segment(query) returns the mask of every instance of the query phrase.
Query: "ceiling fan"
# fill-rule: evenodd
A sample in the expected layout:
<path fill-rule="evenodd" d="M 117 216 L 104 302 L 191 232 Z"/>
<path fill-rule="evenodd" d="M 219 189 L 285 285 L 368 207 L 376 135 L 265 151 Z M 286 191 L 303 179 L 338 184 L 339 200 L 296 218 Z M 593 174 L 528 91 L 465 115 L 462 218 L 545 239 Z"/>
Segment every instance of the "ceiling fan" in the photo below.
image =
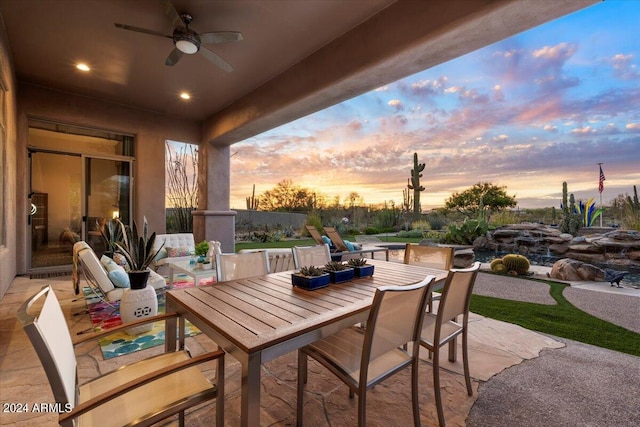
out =
<path fill-rule="evenodd" d="M 179 14 L 169 0 L 160 0 L 164 7 L 165 13 L 169 18 L 174 26 L 173 35 L 167 35 L 157 31 L 118 23 L 113 24 L 118 28 L 172 39 L 174 44 L 174 48 L 165 61 L 165 65 L 172 66 L 176 64 L 184 54 L 194 54 L 199 52 L 210 61 L 222 69 L 228 72 L 233 71 L 233 67 L 221 57 L 202 44 L 217 44 L 243 40 L 243 35 L 239 32 L 233 32 L 229 31 L 204 33 L 200 34 L 193 30 L 189 26 L 193 19 L 188 13 Z"/>

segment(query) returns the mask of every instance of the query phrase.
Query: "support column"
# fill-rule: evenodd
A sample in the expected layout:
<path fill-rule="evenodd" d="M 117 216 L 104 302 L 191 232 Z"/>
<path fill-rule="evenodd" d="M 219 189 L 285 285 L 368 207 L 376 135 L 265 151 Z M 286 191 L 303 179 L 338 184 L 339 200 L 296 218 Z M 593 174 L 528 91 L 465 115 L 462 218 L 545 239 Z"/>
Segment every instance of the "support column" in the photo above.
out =
<path fill-rule="evenodd" d="M 222 252 L 235 252 L 235 220 L 236 212 L 229 209 L 230 185 L 230 146 L 215 147 L 206 141 L 199 147 L 198 184 L 199 191 L 198 195 L 199 203 L 198 210 L 192 212 L 193 216 L 193 222 L 194 238 L 196 242 L 214 240 L 221 241 Z"/>

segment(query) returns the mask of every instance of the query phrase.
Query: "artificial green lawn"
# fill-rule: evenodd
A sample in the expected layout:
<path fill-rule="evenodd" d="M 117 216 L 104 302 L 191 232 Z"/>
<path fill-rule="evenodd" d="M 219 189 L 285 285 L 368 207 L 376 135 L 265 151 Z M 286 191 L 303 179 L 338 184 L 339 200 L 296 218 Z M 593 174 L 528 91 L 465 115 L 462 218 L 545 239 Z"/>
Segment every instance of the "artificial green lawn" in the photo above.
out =
<path fill-rule="evenodd" d="M 472 295 L 471 311 L 480 315 L 518 325 L 530 330 L 565 338 L 633 355 L 640 356 L 640 334 L 628 330 L 590 315 L 578 309 L 565 299 L 562 293 L 566 285 L 554 282 L 543 281 L 550 286 L 550 294 L 556 301 L 558 305 L 547 305 L 507 300 L 477 295 Z M 236 243 L 236 250 L 247 249 L 276 248 L 288 248 L 297 245 L 303 246 L 316 244 L 312 239 L 296 239 L 277 242 L 260 243 L 256 242 Z M 392 242 L 415 243 L 420 239 L 403 239 L 395 237 L 383 238 L 381 240 Z"/>
<path fill-rule="evenodd" d="M 567 301 L 562 293 L 567 285 L 559 283 L 545 281 L 550 287 L 550 294 L 558 305 L 547 305 L 514 301 L 472 294 L 471 311 L 480 315 L 519 325 L 527 329 L 573 340 L 637 356 L 640 356 L 640 334 L 634 332 L 595 317 L 580 310 Z"/>

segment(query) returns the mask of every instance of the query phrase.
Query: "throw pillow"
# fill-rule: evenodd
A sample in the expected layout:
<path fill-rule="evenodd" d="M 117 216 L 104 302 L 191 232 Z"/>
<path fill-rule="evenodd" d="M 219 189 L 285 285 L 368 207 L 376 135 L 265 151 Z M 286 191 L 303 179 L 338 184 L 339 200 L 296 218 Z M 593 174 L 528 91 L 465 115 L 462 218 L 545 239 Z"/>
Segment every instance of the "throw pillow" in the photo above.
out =
<path fill-rule="evenodd" d="M 191 253 L 187 247 L 165 247 L 167 254 L 168 257 L 180 257 L 187 256 L 191 255 Z"/>
<path fill-rule="evenodd" d="M 108 277 L 115 287 L 124 288 L 129 288 L 130 284 L 129 277 L 124 268 L 116 263 L 113 259 L 103 255 L 100 260 L 101 263 L 107 272 Z"/>
<path fill-rule="evenodd" d="M 349 251 L 353 251 L 355 250 L 354 246 L 350 241 L 346 240 L 344 240 L 345 245 L 348 249 Z"/>
<path fill-rule="evenodd" d="M 328 245 L 331 247 L 333 244 L 331 240 L 326 236 L 322 236 L 322 240 Z"/>
<path fill-rule="evenodd" d="M 108 272 L 108 276 L 111 281 L 115 287 L 122 288 L 130 288 L 130 282 L 129 277 L 124 268 L 118 266 L 118 268 Z"/>
<path fill-rule="evenodd" d="M 160 249 L 154 259 L 154 261 L 158 261 L 164 258 L 166 258 L 168 257 L 166 248 L 164 247 Z"/>
<path fill-rule="evenodd" d="M 113 260 L 105 255 L 103 255 L 100 260 L 101 263 L 107 272 L 109 272 L 120 266 Z"/>

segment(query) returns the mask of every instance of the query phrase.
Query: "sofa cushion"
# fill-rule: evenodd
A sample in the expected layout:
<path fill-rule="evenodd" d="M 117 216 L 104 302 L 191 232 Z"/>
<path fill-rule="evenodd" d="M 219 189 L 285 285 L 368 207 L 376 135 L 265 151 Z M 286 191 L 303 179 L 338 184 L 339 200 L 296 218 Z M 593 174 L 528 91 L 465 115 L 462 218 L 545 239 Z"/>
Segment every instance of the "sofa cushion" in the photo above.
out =
<path fill-rule="evenodd" d="M 101 263 L 104 267 L 107 272 L 109 279 L 115 287 L 122 288 L 130 288 L 130 280 L 128 275 L 123 267 L 119 265 L 113 260 L 107 256 L 103 255 L 100 260 Z"/>

